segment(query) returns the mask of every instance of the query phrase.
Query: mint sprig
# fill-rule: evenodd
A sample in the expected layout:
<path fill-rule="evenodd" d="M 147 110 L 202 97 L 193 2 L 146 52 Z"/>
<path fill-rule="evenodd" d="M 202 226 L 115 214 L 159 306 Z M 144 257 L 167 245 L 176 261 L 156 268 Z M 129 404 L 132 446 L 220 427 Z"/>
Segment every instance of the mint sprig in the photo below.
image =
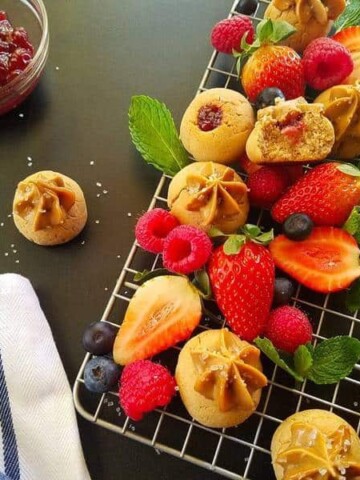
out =
<path fill-rule="evenodd" d="M 327 384 L 336 383 L 350 374 L 355 364 L 360 358 L 360 341 L 355 338 L 343 336 L 331 338 L 320 343 L 316 347 L 312 355 L 313 363 L 306 377 L 318 384 Z"/>
<path fill-rule="evenodd" d="M 282 353 L 276 349 L 270 340 L 266 338 L 257 337 L 254 342 L 259 349 L 271 360 L 278 366 L 284 370 L 298 381 L 302 381 L 305 379 L 301 375 L 296 372 L 293 366 L 290 365 L 288 360 L 286 360 L 282 357 Z"/>
<path fill-rule="evenodd" d="M 298 381 L 308 379 L 317 384 L 331 384 L 336 383 L 350 374 L 354 366 L 360 360 L 360 340 L 347 336 L 337 336 L 321 342 L 315 347 L 310 344 L 299 346 L 295 352 L 293 357 L 289 358 L 276 348 L 269 339 L 257 337 L 254 342 L 263 353 L 278 366 L 294 377 Z"/>
<path fill-rule="evenodd" d="M 350 26 L 356 26 L 360 25 L 360 4 L 359 0 L 351 0 L 347 1 L 347 5 L 344 11 L 337 19 L 334 24 L 337 32 L 346 28 Z"/>
<path fill-rule="evenodd" d="M 133 143 L 146 162 L 168 175 L 173 176 L 191 162 L 181 142 L 173 119 L 171 113 L 165 105 L 157 100 L 147 96 L 141 95 L 132 97 L 128 114 L 129 118 L 129 129 Z"/>

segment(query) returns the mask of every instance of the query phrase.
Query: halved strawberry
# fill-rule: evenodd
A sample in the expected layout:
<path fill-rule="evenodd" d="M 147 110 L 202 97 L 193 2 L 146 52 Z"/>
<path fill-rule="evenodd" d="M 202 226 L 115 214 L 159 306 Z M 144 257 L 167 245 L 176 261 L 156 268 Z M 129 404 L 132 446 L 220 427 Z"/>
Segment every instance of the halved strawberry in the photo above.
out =
<path fill-rule="evenodd" d="M 323 293 L 339 291 L 348 287 L 356 278 L 360 277 L 359 250 L 356 240 L 348 233 L 341 229 L 333 227 L 315 227 L 309 237 L 302 241 L 292 241 L 284 235 L 277 236 L 270 244 L 270 250 L 276 266 L 286 272 L 300 283 L 313 290 Z"/>
<path fill-rule="evenodd" d="M 199 294 L 193 285 L 184 277 L 166 275 L 154 278 L 144 283 L 136 292 L 130 302 L 126 312 L 125 317 L 114 343 L 113 354 L 115 362 L 123 365 L 155 355 L 179 342 L 188 338 L 199 323 L 201 318 L 201 303 Z"/>
<path fill-rule="evenodd" d="M 346 47 L 349 51 L 351 55 L 354 64 L 354 68 L 350 76 L 345 79 L 343 83 L 346 84 L 355 84 L 360 78 L 360 26 L 352 26 L 344 29 L 336 33 L 332 38 Z"/>

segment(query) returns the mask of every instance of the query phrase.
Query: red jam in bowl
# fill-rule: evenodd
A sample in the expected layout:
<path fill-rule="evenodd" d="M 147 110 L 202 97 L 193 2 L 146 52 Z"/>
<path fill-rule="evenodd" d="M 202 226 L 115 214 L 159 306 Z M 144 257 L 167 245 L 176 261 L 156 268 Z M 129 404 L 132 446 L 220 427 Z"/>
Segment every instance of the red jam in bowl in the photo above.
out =
<path fill-rule="evenodd" d="M 34 52 L 33 46 L 29 40 L 26 30 L 22 27 L 13 27 L 7 16 L 6 12 L 0 10 L 0 87 L 5 85 L 22 73 L 33 58 Z"/>

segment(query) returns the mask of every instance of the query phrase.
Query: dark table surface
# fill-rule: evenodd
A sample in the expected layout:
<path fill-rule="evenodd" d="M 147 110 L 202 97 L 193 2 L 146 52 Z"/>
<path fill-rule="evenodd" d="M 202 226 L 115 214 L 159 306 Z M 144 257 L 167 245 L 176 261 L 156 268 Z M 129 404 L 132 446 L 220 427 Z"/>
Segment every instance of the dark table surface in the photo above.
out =
<path fill-rule="evenodd" d="M 0 118 L 0 224 L 4 224 L 0 229 L 0 272 L 18 272 L 28 277 L 37 291 L 41 304 L 49 322 L 69 379 L 72 386 L 84 354 L 80 342 L 83 330 L 87 324 L 100 318 L 133 241 L 133 229 L 137 216 L 147 208 L 159 178 L 159 173 L 144 163 L 131 144 L 127 126 L 127 112 L 131 95 L 148 94 L 164 101 L 172 111 L 178 124 L 184 110 L 195 93 L 211 53 L 209 31 L 215 22 L 227 16 L 232 0 L 64 0 L 46 0 L 51 38 L 49 59 L 41 83 L 29 99 L 16 110 Z M 10 217 L 12 199 L 17 183 L 31 173 L 46 169 L 59 171 L 77 180 L 84 190 L 89 212 L 88 224 L 82 234 L 68 245 L 52 248 L 40 247 L 30 243 L 17 232 Z M 164 454 L 158 455 L 152 449 L 98 427 L 78 417 L 85 457 L 93 480 L 130 479 L 213 479 L 221 477 Z M 27 156 L 33 158 L 32 166 L 28 166 Z M 96 196 L 106 189 L 109 194 Z M 95 186 L 99 181 L 103 188 Z"/>

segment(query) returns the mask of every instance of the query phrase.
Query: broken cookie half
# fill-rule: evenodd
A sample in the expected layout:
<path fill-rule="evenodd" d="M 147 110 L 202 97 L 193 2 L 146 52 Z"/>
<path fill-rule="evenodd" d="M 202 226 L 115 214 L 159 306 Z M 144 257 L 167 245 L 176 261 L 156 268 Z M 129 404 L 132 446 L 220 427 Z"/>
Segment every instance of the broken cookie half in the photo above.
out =
<path fill-rule="evenodd" d="M 284 164 L 316 162 L 325 159 L 331 151 L 335 140 L 334 129 L 331 123 L 324 115 L 324 107 L 320 104 L 308 104 L 304 98 L 300 97 L 294 100 L 278 102 L 275 106 L 271 106 L 258 111 L 257 120 L 254 129 L 247 140 L 246 151 L 249 158 L 253 163 L 263 164 L 286 163 Z"/>

